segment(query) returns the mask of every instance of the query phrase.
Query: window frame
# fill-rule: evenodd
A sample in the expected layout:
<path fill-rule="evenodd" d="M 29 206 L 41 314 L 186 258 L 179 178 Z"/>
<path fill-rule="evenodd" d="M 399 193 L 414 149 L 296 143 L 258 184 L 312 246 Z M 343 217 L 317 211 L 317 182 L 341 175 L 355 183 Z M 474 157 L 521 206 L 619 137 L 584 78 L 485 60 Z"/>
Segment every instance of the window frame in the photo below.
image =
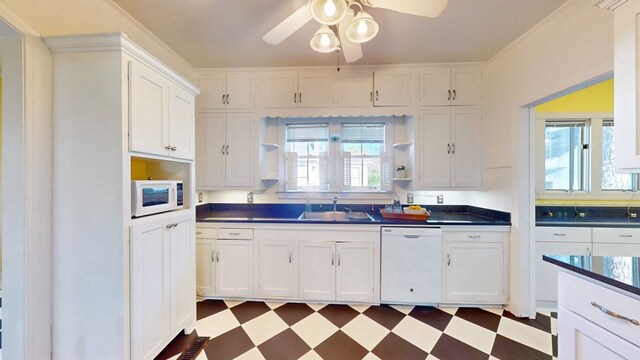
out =
<path fill-rule="evenodd" d="M 342 141 L 332 141 L 331 137 L 336 134 L 341 135 L 341 128 L 343 123 L 384 123 L 385 139 L 383 150 L 387 154 L 393 158 L 393 140 L 394 128 L 398 117 L 394 116 L 368 116 L 351 118 L 337 117 L 303 118 L 284 118 L 280 120 L 278 124 L 279 130 L 279 146 L 283 149 L 282 154 L 279 158 L 280 165 L 284 170 L 280 172 L 280 177 L 278 192 L 282 197 L 288 197 L 300 195 L 323 198 L 330 194 L 339 194 L 353 196 L 375 197 L 377 194 L 386 197 L 393 193 L 393 184 L 389 185 L 389 189 L 372 190 L 348 189 L 343 188 L 342 168 L 343 164 L 342 159 Z M 327 190 L 306 189 L 290 190 L 286 189 L 287 173 L 286 169 L 287 163 L 285 156 L 287 149 L 286 132 L 287 130 L 286 125 L 291 123 L 302 124 L 313 124 L 328 123 L 330 140 L 328 146 L 328 185 Z"/>
<path fill-rule="evenodd" d="M 626 200 L 634 198 L 636 191 L 628 190 L 602 190 L 602 129 L 604 121 L 615 120 L 614 113 L 536 113 L 534 125 L 535 131 L 535 140 L 531 147 L 535 158 L 535 187 L 537 199 L 546 200 L 580 199 L 587 200 Z M 562 190 L 545 190 L 545 124 L 547 120 L 588 120 L 589 151 L 587 166 L 588 185 L 584 191 L 567 192 Z"/>

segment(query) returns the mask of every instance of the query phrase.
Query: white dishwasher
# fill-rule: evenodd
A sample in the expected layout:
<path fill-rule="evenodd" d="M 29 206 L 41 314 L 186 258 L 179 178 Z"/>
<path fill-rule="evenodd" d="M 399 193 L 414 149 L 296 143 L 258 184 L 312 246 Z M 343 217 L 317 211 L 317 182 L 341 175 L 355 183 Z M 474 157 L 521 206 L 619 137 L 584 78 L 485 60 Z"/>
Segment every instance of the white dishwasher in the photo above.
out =
<path fill-rule="evenodd" d="M 435 304 L 441 302 L 442 294 L 442 233 L 440 228 L 434 227 L 430 228 L 422 227 L 381 227 L 381 302 L 397 304 Z"/>

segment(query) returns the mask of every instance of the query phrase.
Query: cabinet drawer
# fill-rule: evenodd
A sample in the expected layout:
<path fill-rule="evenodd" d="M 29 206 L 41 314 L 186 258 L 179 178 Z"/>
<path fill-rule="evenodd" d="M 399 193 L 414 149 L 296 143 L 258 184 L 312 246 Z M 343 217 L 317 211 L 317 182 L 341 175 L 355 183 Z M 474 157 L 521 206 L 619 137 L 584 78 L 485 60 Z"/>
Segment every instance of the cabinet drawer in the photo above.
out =
<path fill-rule="evenodd" d="M 215 228 L 205 228 L 197 227 L 196 230 L 196 238 L 216 239 L 217 237 L 217 229 Z"/>
<path fill-rule="evenodd" d="M 591 236 L 592 228 L 564 227 L 536 227 L 535 232 L 535 241 L 550 242 L 560 241 L 563 242 L 591 242 Z"/>
<path fill-rule="evenodd" d="M 601 243 L 640 243 L 640 229 L 634 228 L 593 228 L 593 241 Z"/>
<path fill-rule="evenodd" d="M 594 302 L 609 310 L 632 319 L 640 320 L 640 301 L 612 290 L 567 273 L 561 271 L 559 274 L 559 304 L 565 308 L 589 320 L 599 326 L 604 328 L 634 344 L 640 344 L 640 326 L 635 325 L 628 321 L 619 319 L 606 314 L 591 303 Z"/>
<path fill-rule="evenodd" d="M 444 232 L 446 241 L 451 242 L 502 242 L 504 237 L 506 233 L 502 232 L 493 232 L 471 231 L 456 231 L 452 232 L 446 231 L 448 232 Z"/>
<path fill-rule="evenodd" d="M 232 239 L 245 240 L 249 240 L 253 239 L 253 229 L 243 229 L 223 228 L 218 229 L 218 239 Z"/>

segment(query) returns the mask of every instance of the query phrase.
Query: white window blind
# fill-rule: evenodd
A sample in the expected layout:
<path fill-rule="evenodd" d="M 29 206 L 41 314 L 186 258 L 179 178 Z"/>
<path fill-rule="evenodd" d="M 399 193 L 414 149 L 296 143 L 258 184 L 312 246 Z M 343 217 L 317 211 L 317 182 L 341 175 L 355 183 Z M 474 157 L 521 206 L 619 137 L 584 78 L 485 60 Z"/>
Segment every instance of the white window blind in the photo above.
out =
<path fill-rule="evenodd" d="M 305 190 L 306 191 L 324 191 L 328 190 L 329 183 L 328 176 L 328 161 L 329 123 L 312 123 L 310 124 L 286 124 L 286 187 L 287 191 Z"/>

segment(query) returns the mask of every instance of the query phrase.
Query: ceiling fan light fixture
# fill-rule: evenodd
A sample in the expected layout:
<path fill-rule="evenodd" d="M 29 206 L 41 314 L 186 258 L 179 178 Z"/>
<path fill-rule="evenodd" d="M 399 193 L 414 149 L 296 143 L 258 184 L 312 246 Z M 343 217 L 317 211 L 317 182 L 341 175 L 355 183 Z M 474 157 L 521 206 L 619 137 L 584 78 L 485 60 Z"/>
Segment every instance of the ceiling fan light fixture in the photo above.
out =
<path fill-rule="evenodd" d="M 351 42 L 356 43 L 363 43 L 369 41 L 374 38 L 377 34 L 379 30 L 379 24 L 375 21 L 371 15 L 361 10 L 347 28 L 346 33 L 347 37 Z"/>
<path fill-rule="evenodd" d="M 334 25 L 339 23 L 343 19 L 347 12 L 348 7 L 345 0 L 312 0 L 310 6 L 312 16 L 315 20 L 324 25 Z"/>
<path fill-rule="evenodd" d="M 335 34 L 327 25 L 323 25 L 316 32 L 310 41 L 310 45 L 312 49 L 318 52 L 323 53 L 330 53 L 338 49 L 340 42 L 338 38 Z"/>

